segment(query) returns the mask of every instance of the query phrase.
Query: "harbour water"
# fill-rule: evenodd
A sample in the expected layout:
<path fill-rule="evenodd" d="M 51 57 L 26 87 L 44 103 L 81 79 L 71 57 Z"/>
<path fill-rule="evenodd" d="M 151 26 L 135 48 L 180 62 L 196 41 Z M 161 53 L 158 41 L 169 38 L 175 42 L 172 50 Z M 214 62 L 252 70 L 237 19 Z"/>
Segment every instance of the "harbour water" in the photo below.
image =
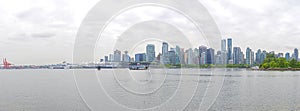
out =
<path fill-rule="evenodd" d="M 0 70 L 0 111 L 74 111 L 103 110 L 129 110 L 138 109 L 161 110 L 255 110 L 300 110 L 300 73 L 292 71 L 278 72 L 280 71 L 249 71 L 245 69 L 215 69 L 211 70 L 187 69 L 146 70 L 139 70 L 131 71 L 127 69 L 107 69 L 99 71 L 95 70 L 45 70 Z M 94 84 L 87 84 L 90 82 Z"/>

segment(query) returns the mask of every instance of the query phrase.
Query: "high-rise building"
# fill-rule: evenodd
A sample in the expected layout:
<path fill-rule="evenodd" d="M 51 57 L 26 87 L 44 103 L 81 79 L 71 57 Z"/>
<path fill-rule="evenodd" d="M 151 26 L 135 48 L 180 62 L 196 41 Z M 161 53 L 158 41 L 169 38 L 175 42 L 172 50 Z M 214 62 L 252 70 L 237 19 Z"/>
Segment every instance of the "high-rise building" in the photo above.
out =
<path fill-rule="evenodd" d="M 207 47 L 205 46 L 200 46 L 199 49 L 199 56 L 200 58 L 203 56 L 205 56 L 201 53 L 205 52 L 205 54 L 207 54 Z M 206 63 L 207 61 L 208 60 L 202 61 L 201 62 L 201 58 L 200 61 L 199 63 L 203 65 L 204 64 L 208 64 Z M 206 56 L 202 58 L 208 58 L 207 57 L 207 55 L 204 55 Z"/>
<path fill-rule="evenodd" d="M 240 64 L 241 62 L 241 58 L 240 60 L 241 56 L 241 51 L 240 47 L 234 47 L 233 50 L 233 64 Z"/>
<path fill-rule="evenodd" d="M 176 64 L 176 52 L 174 50 L 172 51 L 167 52 L 170 54 L 168 54 L 169 58 L 170 64 Z"/>
<path fill-rule="evenodd" d="M 125 62 L 130 62 L 130 56 L 128 55 L 128 51 L 124 51 L 124 54 L 122 56 L 122 61 Z"/>
<path fill-rule="evenodd" d="M 114 62 L 121 62 L 121 51 L 117 50 L 115 50 L 114 53 Z"/>
<path fill-rule="evenodd" d="M 256 64 L 261 64 L 261 53 L 262 55 L 261 49 L 257 49 L 259 50 L 256 52 Z"/>
<path fill-rule="evenodd" d="M 188 55 L 188 51 L 187 49 L 184 53 L 184 64 L 188 64 L 188 59 L 189 53 Z"/>
<path fill-rule="evenodd" d="M 229 38 L 227 40 L 228 44 L 227 42 L 227 53 L 228 55 L 227 56 L 228 60 L 234 59 L 232 57 L 232 40 L 233 39 Z"/>
<path fill-rule="evenodd" d="M 214 57 L 215 54 L 214 49 L 210 48 L 208 49 L 207 50 L 207 64 L 214 64 L 214 60 L 215 62 Z"/>
<path fill-rule="evenodd" d="M 176 64 L 180 64 L 182 60 L 182 54 L 181 50 L 179 46 L 176 46 L 176 52 L 175 50 L 176 54 Z"/>
<path fill-rule="evenodd" d="M 290 59 L 290 53 L 287 52 L 285 55 L 286 62 L 287 61 L 291 60 Z"/>
<path fill-rule="evenodd" d="M 251 62 L 251 54 L 252 50 L 248 47 L 246 50 L 246 64 L 251 65 L 252 65 Z"/>
<path fill-rule="evenodd" d="M 103 57 L 105 58 L 105 62 L 108 62 L 109 61 L 109 57 L 107 56 Z"/>
<path fill-rule="evenodd" d="M 140 54 L 135 54 L 135 62 L 145 62 L 146 60 L 146 54 L 144 53 L 138 53 Z"/>
<path fill-rule="evenodd" d="M 255 52 L 251 51 L 251 58 L 250 65 L 253 66 L 255 61 L 254 60 L 254 53 Z"/>
<path fill-rule="evenodd" d="M 186 63 L 185 58 L 185 53 L 184 48 L 182 48 L 180 49 L 181 55 L 180 59 L 181 57 L 180 62 L 181 64 L 185 64 Z"/>
<path fill-rule="evenodd" d="M 200 55 L 200 65 L 203 65 L 207 63 L 207 56 L 206 52 L 202 52 Z"/>
<path fill-rule="evenodd" d="M 217 51 L 217 54 L 215 56 L 215 64 L 223 64 L 222 51 Z"/>
<path fill-rule="evenodd" d="M 168 52 L 168 43 L 164 42 L 163 41 L 162 50 L 162 54 L 163 56 L 167 56 Z"/>
<path fill-rule="evenodd" d="M 147 62 L 153 62 L 155 59 L 155 45 L 151 44 L 148 44 L 146 47 L 146 57 L 147 55 L 146 59 L 147 57 Z"/>
<path fill-rule="evenodd" d="M 199 49 L 195 48 L 194 51 L 194 61 L 193 59 L 194 64 L 199 64 L 200 61 L 199 60 L 200 58 Z"/>
<path fill-rule="evenodd" d="M 226 39 L 222 39 L 221 42 L 221 51 L 226 51 Z"/>
<path fill-rule="evenodd" d="M 262 64 L 266 58 L 267 57 L 267 53 L 264 49 L 264 52 L 263 50 L 260 56 L 260 63 Z"/>
<path fill-rule="evenodd" d="M 225 51 L 221 51 L 221 55 L 222 59 L 221 58 L 222 62 L 221 64 L 227 64 L 228 63 L 227 56 L 227 52 Z"/>
<path fill-rule="evenodd" d="M 187 64 L 194 64 L 193 59 L 194 61 L 193 57 L 194 59 L 194 54 L 192 49 L 191 47 L 188 51 L 188 59 L 187 57 L 188 61 L 187 59 Z"/>
<path fill-rule="evenodd" d="M 296 61 L 298 61 L 299 57 L 297 56 L 299 55 L 298 50 L 296 47 L 294 50 L 294 56 Z"/>
<path fill-rule="evenodd" d="M 114 62 L 114 55 L 113 54 L 109 54 L 109 62 Z"/>

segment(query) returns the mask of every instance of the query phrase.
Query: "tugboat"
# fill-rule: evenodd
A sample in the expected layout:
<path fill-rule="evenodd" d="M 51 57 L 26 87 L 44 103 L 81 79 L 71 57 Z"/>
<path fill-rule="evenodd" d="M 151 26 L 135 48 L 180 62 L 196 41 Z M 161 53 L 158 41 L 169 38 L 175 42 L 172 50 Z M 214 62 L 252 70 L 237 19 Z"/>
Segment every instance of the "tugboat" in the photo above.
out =
<path fill-rule="evenodd" d="M 149 64 L 151 63 L 145 63 L 135 62 L 131 62 L 129 65 L 129 69 L 132 70 L 146 70 L 149 68 Z"/>

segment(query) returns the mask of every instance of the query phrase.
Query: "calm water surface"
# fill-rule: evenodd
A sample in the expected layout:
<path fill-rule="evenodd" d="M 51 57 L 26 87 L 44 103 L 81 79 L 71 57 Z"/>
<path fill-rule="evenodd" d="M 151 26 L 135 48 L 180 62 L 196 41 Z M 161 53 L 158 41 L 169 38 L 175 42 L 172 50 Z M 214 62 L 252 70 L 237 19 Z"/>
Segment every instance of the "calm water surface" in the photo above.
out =
<path fill-rule="evenodd" d="M 74 111 L 103 110 L 119 110 L 123 108 L 127 110 L 134 109 L 145 109 L 154 108 L 151 110 L 199 110 L 199 108 L 202 110 L 300 110 L 300 73 L 291 71 L 281 72 L 248 71 L 243 69 L 221 70 L 203 70 L 191 69 L 177 70 L 179 69 L 165 70 L 135 71 L 129 71 L 125 69 L 118 70 L 103 70 L 99 71 L 93 70 L 80 70 L 75 74 L 76 84 L 72 70 L 0 70 L 0 111 Z M 94 89 L 106 91 L 99 96 L 108 96 L 118 107 L 112 107 L 114 105 L 109 105 L 110 102 L 103 99 L 99 99 L 97 91 L 93 92 Z M 94 81 L 99 84 L 83 84 L 87 81 Z M 89 94 L 95 94 L 95 98 L 89 98 Z M 76 83 L 79 87 L 79 92 L 77 89 Z M 213 89 L 210 92 L 206 89 Z"/>

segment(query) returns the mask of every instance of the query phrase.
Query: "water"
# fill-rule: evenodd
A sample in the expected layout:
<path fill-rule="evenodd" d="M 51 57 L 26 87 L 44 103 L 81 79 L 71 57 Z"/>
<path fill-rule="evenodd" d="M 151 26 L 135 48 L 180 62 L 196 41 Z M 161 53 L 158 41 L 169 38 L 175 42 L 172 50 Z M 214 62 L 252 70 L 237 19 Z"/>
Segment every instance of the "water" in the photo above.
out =
<path fill-rule="evenodd" d="M 287 72 L 257 71 L 248 71 L 243 69 L 233 70 L 227 70 L 223 69 L 211 70 L 186 69 L 180 70 L 176 69 L 168 70 L 132 71 L 126 69 L 121 69 L 117 70 L 103 70 L 99 71 L 93 70 L 75 70 L 75 76 L 73 76 L 73 70 L 0 70 L 0 111 L 55 111 L 53 110 L 65 111 L 112 110 L 151 109 L 149 110 L 231 110 L 300 110 L 300 76 L 299 72 L 285 71 Z M 184 75 L 179 75 L 181 71 Z M 78 85 L 79 91 L 77 90 Z"/>

